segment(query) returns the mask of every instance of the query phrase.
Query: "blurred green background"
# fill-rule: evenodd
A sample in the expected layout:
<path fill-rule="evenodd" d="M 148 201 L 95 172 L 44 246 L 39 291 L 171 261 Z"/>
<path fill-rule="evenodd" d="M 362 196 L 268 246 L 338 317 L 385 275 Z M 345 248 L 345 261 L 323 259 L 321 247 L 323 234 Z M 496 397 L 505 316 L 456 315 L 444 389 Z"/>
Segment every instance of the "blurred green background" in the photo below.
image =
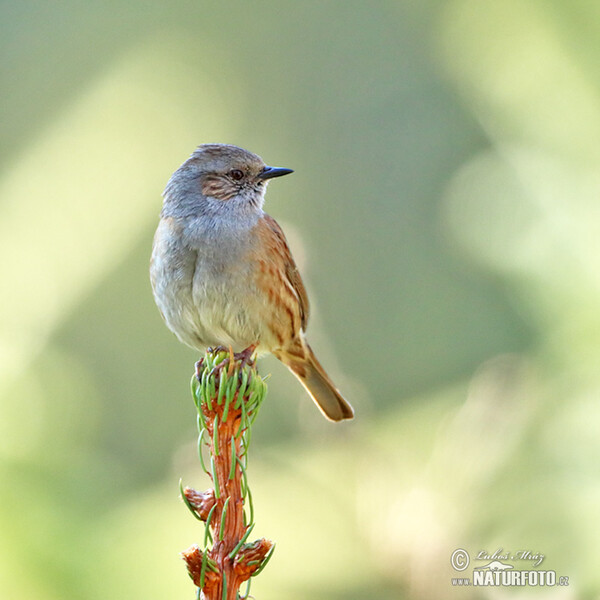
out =
<path fill-rule="evenodd" d="M 314 309 L 308 335 L 322 361 L 357 409 L 355 422 L 334 426 L 324 421 L 292 377 L 272 359 L 261 362 L 262 373 L 272 372 L 270 391 L 254 431 L 249 474 L 256 505 L 256 533 L 279 543 L 273 561 L 252 586 L 256 599 L 481 598 L 521 597 L 596 598 L 600 592 L 597 533 L 600 529 L 600 270 L 598 262 L 600 239 L 600 4 L 589 0 L 487 0 L 336 2 L 74 2 L 1 2 L 0 27 L 0 303 L 0 597 L 9 600 L 96 600 L 194 598 L 194 590 L 177 553 L 202 538 L 202 531 L 178 499 L 178 479 L 201 489 L 208 486 L 195 458 L 195 415 L 188 384 L 197 355 L 177 342 L 163 324 L 152 300 L 147 271 L 152 238 L 167 178 L 200 142 L 234 142 L 261 155 L 268 163 L 295 169 L 293 176 L 271 184 L 265 207 L 283 224 L 304 276 Z M 450 555 L 459 546 L 471 553 L 528 550 L 546 555 L 542 567 L 570 577 L 570 587 L 552 589 L 453 589 Z"/>

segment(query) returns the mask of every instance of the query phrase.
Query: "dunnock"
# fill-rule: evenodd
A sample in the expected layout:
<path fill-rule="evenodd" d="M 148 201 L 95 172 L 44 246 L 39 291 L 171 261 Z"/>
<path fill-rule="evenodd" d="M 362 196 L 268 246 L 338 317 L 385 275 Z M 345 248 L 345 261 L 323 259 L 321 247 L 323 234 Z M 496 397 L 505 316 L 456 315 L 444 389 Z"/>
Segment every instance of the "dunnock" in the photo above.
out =
<path fill-rule="evenodd" d="M 171 177 L 165 189 L 161 218 L 154 240 L 150 271 L 155 300 L 167 325 L 182 342 L 196 349 L 212 346 L 231 346 L 234 350 L 273 354 L 287 366 L 303 385 L 325 416 L 334 421 L 353 418 L 353 409 L 336 388 L 314 355 L 304 336 L 309 310 L 307 294 L 283 233 L 276 221 L 262 210 L 266 187 L 270 179 L 291 173 L 291 169 L 268 167 L 259 156 L 235 146 L 222 144 L 200 145 Z"/>

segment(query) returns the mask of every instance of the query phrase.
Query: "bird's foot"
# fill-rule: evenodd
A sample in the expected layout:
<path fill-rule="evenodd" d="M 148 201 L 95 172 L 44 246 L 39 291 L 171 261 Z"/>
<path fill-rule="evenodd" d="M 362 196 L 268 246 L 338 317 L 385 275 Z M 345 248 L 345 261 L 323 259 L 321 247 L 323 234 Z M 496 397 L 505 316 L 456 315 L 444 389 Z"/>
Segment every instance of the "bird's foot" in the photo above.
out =
<path fill-rule="evenodd" d="M 258 344 L 254 344 L 239 352 L 234 355 L 236 361 L 240 362 L 242 367 L 249 365 L 254 365 L 253 355 L 256 349 Z"/>
<path fill-rule="evenodd" d="M 201 382 L 201 375 L 202 369 L 204 362 L 204 358 L 201 358 L 200 360 L 195 363 L 195 375 L 199 382 L 200 380 Z"/>
<path fill-rule="evenodd" d="M 213 353 L 225 352 L 229 351 L 230 348 L 222 345 L 217 345 L 219 346 L 211 347 L 207 347 L 207 352 L 215 354 Z"/>
<path fill-rule="evenodd" d="M 207 348 L 208 352 L 212 352 L 215 353 L 225 351 L 229 353 L 229 357 L 226 358 L 216 365 L 214 367 L 211 371 L 211 375 L 219 375 L 222 369 L 229 366 L 227 374 L 230 375 L 233 373 L 235 356 L 233 350 L 231 346 L 227 348 L 223 346 L 218 346 L 215 348 Z"/>
<path fill-rule="evenodd" d="M 229 356 L 223 360 L 212 369 L 211 375 L 215 374 L 218 375 L 222 369 L 228 367 L 227 375 L 232 376 L 236 363 L 240 362 L 240 367 L 243 368 L 248 365 L 253 366 L 254 364 L 253 356 L 258 344 L 254 344 L 235 354 L 231 346 L 227 348 L 220 346 L 213 348 L 209 348 L 208 351 L 215 352 L 228 351 Z M 202 361 L 197 362 L 197 373 L 198 371 L 198 366 Z"/>

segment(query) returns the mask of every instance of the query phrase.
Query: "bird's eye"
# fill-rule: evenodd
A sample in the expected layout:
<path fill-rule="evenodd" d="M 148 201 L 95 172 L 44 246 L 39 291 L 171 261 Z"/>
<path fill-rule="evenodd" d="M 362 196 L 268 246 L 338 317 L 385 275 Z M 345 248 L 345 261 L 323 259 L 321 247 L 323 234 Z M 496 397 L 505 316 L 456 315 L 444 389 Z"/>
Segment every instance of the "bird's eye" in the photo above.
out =
<path fill-rule="evenodd" d="M 243 171 L 242 171 L 238 169 L 234 169 L 229 172 L 230 177 L 235 180 L 239 181 L 239 180 L 243 179 L 244 175 Z"/>

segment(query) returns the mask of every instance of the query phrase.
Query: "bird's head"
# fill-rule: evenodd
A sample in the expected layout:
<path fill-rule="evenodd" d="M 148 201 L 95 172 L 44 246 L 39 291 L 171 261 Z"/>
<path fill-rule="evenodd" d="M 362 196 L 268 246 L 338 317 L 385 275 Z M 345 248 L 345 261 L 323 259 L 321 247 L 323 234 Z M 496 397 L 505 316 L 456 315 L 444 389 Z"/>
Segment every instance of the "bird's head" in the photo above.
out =
<path fill-rule="evenodd" d="M 187 214 L 197 214 L 197 209 L 228 212 L 261 212 L 265 190 L 270 179 L 292 173 L 291 169 L 267 166 L 259 156 L 236 146 L 224 144 L 205 144 L 198 147 L 191 156 L 173 175 L 169 181 L 165 190 L 165 208 L 163 212 L 183 211 Z"/>

